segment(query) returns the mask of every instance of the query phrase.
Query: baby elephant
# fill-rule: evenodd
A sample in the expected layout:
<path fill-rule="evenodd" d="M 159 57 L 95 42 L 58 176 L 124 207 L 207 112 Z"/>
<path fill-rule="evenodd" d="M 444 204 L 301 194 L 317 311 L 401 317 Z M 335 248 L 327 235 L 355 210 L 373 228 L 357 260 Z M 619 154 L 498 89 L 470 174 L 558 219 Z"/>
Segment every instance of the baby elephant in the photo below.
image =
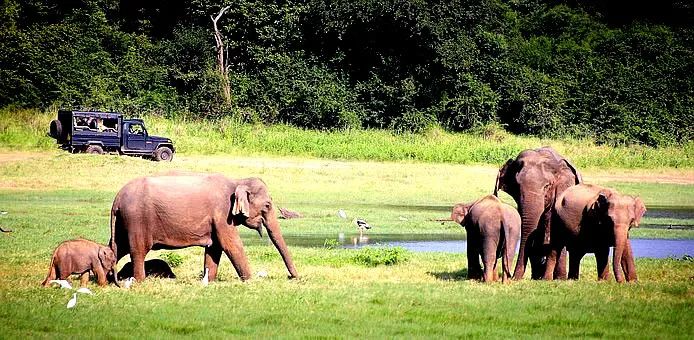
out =
<path fill-rule="evenodd" d="M 545 278 L 548 278 L 555 265 L 561 249 L 566 246 L 569 253 L 569 279 L 579 279 L 580 261 L 586 253 L 594 252 L 597 264 L 598 280 L 605 280 L 609 278 L 609 267 L 608 263 L 610 247 L 614 247 L 613 256 L 613 266 L 615 279 L 619 282 L 637 280 L 633 254 L 628 234 L 630 228 L 638 226 L 642 217 L 647 210 L 641 198 L 620 194 L 616 190 L 596 185 L 580 184 L 569 188 L 558 196 L 554 207 L 557 217 L 552 222 L 552 234 L 551 247 L 551 251 L 547 259 Z"/>
<path fill-rule="evenodd" d="M 465 227 L 467 236 L 468 279 L 478 279 L 482 278 L 485 283 L 497 280 L 496 262 L 498 258 L 502 257 L 502 281 L 506 282 L 511 276 L 510 268 L 515 254 L 516 247 L 520 234 L 521 219 L 515 208 L 501 202 L 495 195 L 488 195 L 472 203 L 455 205 L 451 214 L 451 219 Z M 483 276 L 479 261 L 481 255 L 484 266 Z"/>
<path fill-rule="evenodd" d="M 151 277 L 166 278 L 175 279 L 176 276 L 171 269 L 167 262 L 163 260 L 159 259 L 152 259 L 144 262 L 145 272 L 145 277 Z M 123 267 L 118 273 L 118 279 L 122 280 L 126 279 L 130 277 L 134 277 L 133 266 L 133 262 L 127 262 Z"/>
<path fill-rule="evenodd" d="M 89 279 L 89 271 L 93 272 L 97 276 L 97 281 L 100 286 L 104 286 L 109 282 L 113 282 L 118 285 L 115 274 L 116 272 L 116 258 L 112 250 L 108 247 L 89 240 L 81 239 L 63 241 L 55 250 L 53 254 L 48 274 L 42 285 L 49 286 L 51 280 L 60 279 L 67 279 L 73 274 L 81 274 L 80 282 L 82 287 L 86 286 Z"/>

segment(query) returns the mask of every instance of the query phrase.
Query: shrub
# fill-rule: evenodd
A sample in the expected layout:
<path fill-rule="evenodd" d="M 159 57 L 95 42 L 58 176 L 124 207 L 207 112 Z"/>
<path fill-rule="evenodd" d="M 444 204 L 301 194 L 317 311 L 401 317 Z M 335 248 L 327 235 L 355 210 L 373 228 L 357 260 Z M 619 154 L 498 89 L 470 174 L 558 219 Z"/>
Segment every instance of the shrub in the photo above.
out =
<path fill-rule="evenodd" d="M 160 255 L 161 258 L 168 263 L 170 267 L 175 268 L 182 264 L 183 260 L 182 256 L 174 252 L 165 252 Z"/>
<path fill-rule="evenodd" d="M 406 262 L 408 259 L 409 252 L 405 249 L 401 247 L 365 247 L 357 251 L 358 252 L 352 257 L 352 261 L 357 264 L 372 267 L 380 265 L 394 265 Z"/>

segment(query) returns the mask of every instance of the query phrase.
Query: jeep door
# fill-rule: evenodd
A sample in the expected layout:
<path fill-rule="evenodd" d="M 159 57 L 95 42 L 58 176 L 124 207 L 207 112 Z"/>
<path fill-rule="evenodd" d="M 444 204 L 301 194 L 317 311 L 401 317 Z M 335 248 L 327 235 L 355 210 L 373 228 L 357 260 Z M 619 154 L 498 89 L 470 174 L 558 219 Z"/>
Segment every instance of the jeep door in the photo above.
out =
<path fill-rule="evenodd" d="M 125 148 L 129 150 L 145 151 L 146 147 L 147 132 L 143 125 L 139 123 L 128 123 L 126 128 L 124 130 L 125 138 Z"/>

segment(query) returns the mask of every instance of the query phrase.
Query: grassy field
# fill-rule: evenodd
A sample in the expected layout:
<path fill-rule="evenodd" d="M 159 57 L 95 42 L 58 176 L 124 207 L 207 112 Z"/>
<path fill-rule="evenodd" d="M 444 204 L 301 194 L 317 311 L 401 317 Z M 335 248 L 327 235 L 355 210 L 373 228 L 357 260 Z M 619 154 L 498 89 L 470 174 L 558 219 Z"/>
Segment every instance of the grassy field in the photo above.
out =
<path fill-rule="evenodd" d="M 694 333 L 690 315 L 694 309 L 694 262 L 690 257 L 679 259 L 637 259 L 639 284 L 618 285 L 613 282 L 596 282 L 593 257 L 585 258 L 580 282 L 519 282 L 487 285 L 466 280 L 466 254 L 394 252 L 387 250 L 361 250 L 290 247 L 301 279 L 289 281 L 277 252 L 271 246 L 252 242 L 246 248 L 254 273 L 264 269 L 270 275 L 240 283 L 227 259 L 221 261 L 219 281 L 203 287 L 199 284 L 203 248 L 151 252 L 149 258 L 173 256 L 180 258 L 176 280 L 148 279 L 129 290 L 91 286 L 96 295 L 79 295 L 76 309 L 65 309 L 70 291 L 38 287 L 47 272 L 51 252 L 60 241 L 80 236 L 106 243 L 109 237 L 108 212 L 115 192 L 131 178 L 173 169 L 220 172 L 232 177 L 260 176 L 269 184 L 275 204 L 303 213 L 305 218 L 281 222 L 284 235 L 355 233 L 354 227 L 336 217 L 336 209 L 345 209 L 351 217 L 363 217 L 375 226 L 371 233 L 465 233 L 456 224 L 431 221 L 448 216 L 448 209 L 456 202 L 472 200 L 493 190 L 496 166 L 483 165 L 467 166 L 437 163 L 336 161 L 308 158 L 177 155 L 173 163 L 156 163 L 132 157 L 73 155 L 58 151 L 0 151 L 0 210 L 10 211 L 0 218 L 0 225 L 15 231 L 0 235 L 0 303 L 1 333 L 3 338 L 36 337 L 159 337 L 400 337 L 575 337 L 690 338 Z M 624 192 L 642 195 L 647 205 L 693 208 L 692 169 L 627 170 L 588 169 L 583 173 L 587 181 L 615 187 Z M 694 238 L 693 230 L 633 229 L 632 237 Z M 385 257 L 397 261 L 395 265 L 368 265 Z M 244 241 L 254 241 L 258 235 L 243 232 Z M 645 223 L 669 223 L 646 217 Z"/>
<path fill-rule="evenodd" d="M 521 150 L 549 145 L 571 160 L 580 168 L 681 168 L 694 169 L 694 140 L 682 146 L 655 148 L 638 146 L 622 147 L 599 146 L 588 140 L 553 140 L 507 134 L 500 127 L 490 126 L 468 133 L 449 133 L 439 129 L 432 129 L 422 134 L 397 134 L 383 130 L 316 131 L 300 129 L 284 125 L 266 126 L 243 124 L 231 119 L 212 121 L 188 120 L 182 118 L 173 120 L 155 116 L 144 116 L 150 133 L 169 137 L 173 139 L 179 152 L 189 155 L 201 155 L 220 154 L 239 156 L 260 155 L 313 157 L 338 160 L 405 161 L 462 164 L 492 164 L 498 167 L 511 157 L 515 157 Z M 54 140 L 46 136 L 50 121 L 56 117 L 56 111 L 20 110 L 6 108 L 0 110 L 0 146 L 12 150 L 51 150 L 55 148 Z"/>

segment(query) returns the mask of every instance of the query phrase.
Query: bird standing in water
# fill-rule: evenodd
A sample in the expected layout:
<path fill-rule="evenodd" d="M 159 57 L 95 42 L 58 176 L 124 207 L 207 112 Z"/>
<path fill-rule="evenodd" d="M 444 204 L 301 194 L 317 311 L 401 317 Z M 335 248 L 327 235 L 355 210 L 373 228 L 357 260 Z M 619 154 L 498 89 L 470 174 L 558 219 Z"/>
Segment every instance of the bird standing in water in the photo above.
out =
<path fill-rule="evenodd" d="M 361 236 L 364 231 L 372 228 L 365 220 L 359 219 L 355 219 L 354 222 L 355 223 L 360 234 Z"/>

